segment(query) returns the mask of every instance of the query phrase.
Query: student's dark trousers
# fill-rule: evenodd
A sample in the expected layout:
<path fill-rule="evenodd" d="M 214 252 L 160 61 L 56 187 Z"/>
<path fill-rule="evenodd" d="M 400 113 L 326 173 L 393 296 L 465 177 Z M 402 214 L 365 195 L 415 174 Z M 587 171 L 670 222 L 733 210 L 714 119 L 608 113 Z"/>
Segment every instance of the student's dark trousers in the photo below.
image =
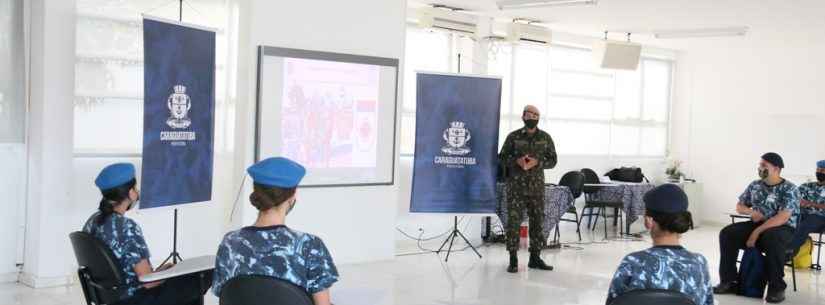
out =
<path fill-rule="evenodd" d="M 768 288 L 770 292 L 784 291 L 787 286 L 784 280 L 784 264 L 787 260 L 786 249 L 793 236 L 794 229 L 789 226 L 781 226 L 766 230 L 757 238 L 756 248 L 765 254 L 765 270 L 768 282 Z M 746 243 L 751 234 L 761 223 L 755 223 L 751 221 L 730 224 L 721 230 L 719 236 L 720 250 L 721 256 L 719 270 L 720 278 L 723 283 L 738 281 L 738 274 L 736 266 L 739 250 L 746 249 Z"/>

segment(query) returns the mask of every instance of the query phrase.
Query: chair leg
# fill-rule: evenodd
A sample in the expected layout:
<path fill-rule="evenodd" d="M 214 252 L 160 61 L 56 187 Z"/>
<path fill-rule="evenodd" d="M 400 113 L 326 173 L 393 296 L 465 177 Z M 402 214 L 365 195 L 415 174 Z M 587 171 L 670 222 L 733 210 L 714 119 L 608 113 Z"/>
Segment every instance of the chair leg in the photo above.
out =
<path fill-rule="evenodd" d="M 819 233 L 819 236 L 817 244 L 817 260 L 815 265 L 812 265 L 812 269 L 817 270 L 821 270 L 820 260 L 821 258 L 821 250 L 823 243 L 822 236 L 823 238 L 823 233 Z"/>
<path fill-rule="evenodd" d="M 559 223 L 557 223 L 555 229 L 554 240 L 554 244 L 559 242 L 560 240 Z"/>
<path fill-rule="evenodd" d="M 607 225 L 608 220 L 606 212 L 606 208 L 601 208 L 603 209 L 600 209 L 603 215 L 602 214 L 604 226 L 604 239 L 606 240 L 608 237 L 607 231 L 608 229 L 608 223 Z"/>
<path fill-rule="evenodd" d="M 599 207 L 595 216 L 596 216 L 595 220 L 593 221 L 592 228 L 591 230 L 595 230 L 596 227 L 600 216 L 602 216 L 605 212 L 604 213 L 604 208 L 600 207 Z"/>
<path fill-rule="evenodd" d="M 578 213 L 574 212 L 574 214 L 576 217 L 577 230 L 576 231 L 578 235 L 578 241 L 581 242 L 582 240 L 581 236 L 580 223 L 578 216 Z"/>
<path fill-rule="evenodd" d="M 796 276 L 795 272 L 795 268 L 793 264 L 793 261 L 791 261 L 792 276 L 793 288 L 794 292 L 798 291 L 797 290 Z"/>

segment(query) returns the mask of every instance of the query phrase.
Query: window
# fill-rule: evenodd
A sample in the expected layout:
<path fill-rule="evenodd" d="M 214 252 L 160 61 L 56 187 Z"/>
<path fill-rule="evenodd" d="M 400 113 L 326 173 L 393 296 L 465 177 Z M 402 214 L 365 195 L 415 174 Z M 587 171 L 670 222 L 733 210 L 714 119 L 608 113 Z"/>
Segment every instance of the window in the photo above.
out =
<path fill-rule="evenodd" d="M 596 155 L 660 157 L 666 155 L 672 68 L 672 61 L 649 58 L 643 58 L 637 71 L 615 71 L 599 69 L 595 66 L 590 50 L 556 45 L 550 47 L 527 45 L 498 47 L 495 56 L 491 56 L 488 65 L 490 74 L 503 76 L 505 89 L 503 93 L 500 142 L 503 143 L 506 134 L 521 126 L 521 109 L 528 104 L 534 104 L 542 110 L 542 125 L 554 138 L 559 153 L 570 155 Z"/>
<path fill-rule="evenodd" d="M 141 13 L 174 20 L 178 19 L 178 2 L 130 0 L 115 1 L 95 0 L 78 0 L 77 5 L 75 84 L 75 153 L 99 155 L 118 154 L 138 154 L 142 152 L 143 104 L 143 52 Z M 234 90 L 226 90 L 234 80 L 234 69 L 227 68 L 234 65 L 235 60 L 229 57 L 231 40 L 238 36 L 226 30 L 236 28 L 230 24 L 235 13 L 230 6 L 230 0 L 186 0 L 183 5 L 183 21 L 216 28 L 216 67 L 215 150 L 231 151 L 233 143 L 231 139 L 234 126 Z"/>
<path fill-rule="evenodd" d="M 459 71 L 459 64 L 461 68 L 460 72 L 470 73 L 475 62 L 473 56 L 474 40 L 464 35 L 452 32 L 408 27 L 407 31 L 404 70 L 404 80 L 403 107 L 401 117 L 401 143 L 400 151 L 403 156 L 410 156 L 414 153 L 415 135 L 416 80 L 416 72 L 422 71 L 431 72 L 448 72 L 455 73 Z"/>
<path fill-rule="evenodd" d="M 24 143 L 25 133 L 26 102 L 25 95 L 26 82 L 25 77 L 24 54 L 24 36 L 23 1 L 13 1 L 5 0 L 0 2 L 0 41 L 0 78 L 0 143 L 7 143 L 20 144 Z"/>

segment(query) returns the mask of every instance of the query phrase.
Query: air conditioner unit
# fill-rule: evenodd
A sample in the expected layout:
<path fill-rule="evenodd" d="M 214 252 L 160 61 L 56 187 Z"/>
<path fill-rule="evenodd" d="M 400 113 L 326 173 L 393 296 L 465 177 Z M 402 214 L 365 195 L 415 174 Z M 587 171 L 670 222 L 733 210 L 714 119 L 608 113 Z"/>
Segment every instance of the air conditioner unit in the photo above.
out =
<path fill-rule="evenodd" d="M 470 34 L 476 34 L 477 21 L 475 16 L 429 7 L 417 9 L 417 22 L 420 27 L 425 28 L 433 28 L 459 32 Z"/>
<path fill-rule="evenodd" d="M 528 42 L 544 44 L 550 44 L 552 37 L 552 33 L 549 29 L 539 26 L 529 24 L 513 22 L 507 25 L 507 40 L 514 43 L 517 42 Z"/>
<path fill-rule="evenodd" d="M 636 70 L 639 64 L 642 46 L 638 43 L 609 40 L 600 40 L 594 43 L 593 52 L 597 65 L 602 68 L 606 69 L 629 70 Z"/>

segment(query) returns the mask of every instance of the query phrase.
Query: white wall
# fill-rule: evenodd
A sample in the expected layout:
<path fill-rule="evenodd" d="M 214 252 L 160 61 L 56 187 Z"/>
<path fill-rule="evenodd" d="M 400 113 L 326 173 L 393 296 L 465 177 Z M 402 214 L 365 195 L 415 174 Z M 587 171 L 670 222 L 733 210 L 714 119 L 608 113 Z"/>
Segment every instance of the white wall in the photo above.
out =
<path fill-rule="evenodd" d="M 70 184 L 66 182 L 71 180 L 73 121 L 71 114 L 73 109 L 74 81 L 74 48 L 75 0 L 39 0 L 31 2 L 31 83 L 29 136 L 29 173 L 25 252 L 25 264 L 21 281 L 36 287 L 68 283 L 70 250 L 66 232 L 62 230 L 67 219 L 68 204 L 73 192 Z"/>
<path fill-rule="evenodd" d="M 255 73 L 257 46 L 264 45 L 396 58 L 403 57 L 405 31 L 404 27 L 406 2 L 397 0 L 326 1 L 322 4 L 310 1 L 283 1 L 254 0 L 243 2 L 241 9 L 241 36 L 239 68 L 239 98 L 236 137 L 238 153 L 236 164 L 238 174 L 252 162 L 254 134 Z M 363 262 L 389 259 L 393 258 L 395 216 L 397 195 L 400 182 L 396 176 L 396 184 L 392 186 L 308 189 L 300 189 L 298 203 L 287 221 L 292 228 L 319 235 L 326 243 L 337 263 Z M 248 202 L 248 192 L 241 197 L 242 216 L 234 222 L 235 227 L 251 224 L 256 212 Z M 236 178 L 234 185 L 238 187 L 242 181 Z"/>
<path fill-rule="evenodd" d="M 764 152 L 775 151 L 783 156 L 787 167 L 782 175 L 798 184 L 812 178 L 816 160 L 825 158 L 825 146 L 823 142 L 822 123 L 825 119 L 825 89 L 822 85 L 822 71 L 825 61 L 821 55 L 825 50 L 823 41 L 801 37 L 795 39 L 791 33 L 781 34 L 755 30 L 752 35 L 744 38 L 701 39 L 681 55 L 677 68 L 676 85 L 677 108 L 680 118 L 674 121 L 678 136 L 674 139 L 673 148 L 687 164 L 688 173 L 703 182 L 705 210 L 701 216 L 707 221 L 722 223 L 729 221 L 720 213 L 732 211 L 737 197 L 751 180 L 756 179 L 756 169 L 759 158 Z"/>

